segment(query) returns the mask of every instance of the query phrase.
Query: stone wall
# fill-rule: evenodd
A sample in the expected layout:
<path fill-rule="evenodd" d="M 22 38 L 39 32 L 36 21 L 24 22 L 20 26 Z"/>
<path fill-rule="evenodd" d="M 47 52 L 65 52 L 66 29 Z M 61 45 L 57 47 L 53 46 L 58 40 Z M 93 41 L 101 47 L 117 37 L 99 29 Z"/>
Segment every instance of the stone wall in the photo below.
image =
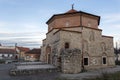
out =
<path fill-rule="evenodd" d="M 113 38 L 108 36 L 102 36 L 102 42 L 106 42 L 104 43 L 105 45 L 105 51 L 104 49 L 103 53 L 106 53 L 108 58 L 108 66 L 115 66 L 115 57 L 113 45 Z"/>
<path fill-rule="evenodd" d="M 61 61 L 62 59 L 61 66 L 61 71 L 64 73 L 77 73 L 81 72 L 81 50 L 79 49 L 65 49 L 67 50 L 64 49 L 62 50 L 61 51 Z"/>
<path fill-rule="evenodd" d="M 46 49 L 49 45 L 51 49 L 50 58 L 51 56 L 51 62 L 50 60 L 51 64 L 53 60 L 52 60 L 54 53 L 53 55 L 52 50 L 54 50 L 55 45 L 58 44 L 60 38 L 60 34 L 59 33 L 53 34 L 59 29 L 55 29 L 53 30 L 46 35 L 46 40 L 43 41 L 44 44 L 43 45 L 41 48 L 41 53 L 40 60 L 46 62 L 47 58 L 46 60 L 47 53 L 46 55 Z"/>
<path fill-rule="evenodd" d="M 113 44 L 113 39 L 109 37 L 106 37 L 102 36 L 102 32 L 103 31 L 94 29 L 83 27 L 84 28 L 78 27 L 76 28 L 64 28 L 64 30 L 61 30 L 56 33 L 55 33 L 58 29 L 53 30 L 53 31 L 48 34 L 47 35 L 47 39 L 45 40 L 46 44 L 43 48 L 42 50 L 43 50 L 44 57 L 46 56 L 45 53 L 47 52 L 45 52 L 47 45 L 51 46 L 51 52 L 50 59 L 52 64 L 59 67 L 60 65 L 61 67 L 61 63 L 59 61 L 61 49 L 64 49 L 65 47 L 65 43 L 68 42 L 69 44 L 69 49 L 80 49 L 82 54 L 83 58 L 88 58 L 88 65 L 84 65 L 84 68 L 88 70 L 91 69 L 96 69 L 106 67 L 110 67 L 115 65 L 114 61 Z M 64 58 L 67 60 L 64 60 L 69 62 L 65 62 L 64 66 L 73 65 L 77 64 L 75 62 L 71 63 L 73 58 L 77 61 L 81 62 L 81 60 L 76 60 L 78 59 L 74 56 L 71 58 Z M 103 64 L 102 60 L 105 56 L 107 60 L 107 64 Z M 69 67 L 66 69 L 66 67 L 62 67 L 66 70 L 70 70 L 73 67 Z M 65 73 L 69 73 L 76 72 L 71 70 L 70 72 L 62 71 Z M 80 29 L 81 33 L 78 33 L 77 30 L 79 31 Z M 65 30 L 70 30 L 68 31 L 63 31 Z M 63 60 L 65 59 L 63 58 L 62 58 Z M 79 69 L 78 67 L 77 69 Z M 72 32 L 73 31 L 75 32 Z"/>
<path fill-rule="evenodd" d="M 70 49 L 76 49 L 74 48 L 81 49 L 82 47 L 82 40 L 81 33 L 73 32 L 61 31 L 60 34 L 60 47 L 61 49 L 64 48 L 65 42 L 68 42 L 70 46 Z"/>

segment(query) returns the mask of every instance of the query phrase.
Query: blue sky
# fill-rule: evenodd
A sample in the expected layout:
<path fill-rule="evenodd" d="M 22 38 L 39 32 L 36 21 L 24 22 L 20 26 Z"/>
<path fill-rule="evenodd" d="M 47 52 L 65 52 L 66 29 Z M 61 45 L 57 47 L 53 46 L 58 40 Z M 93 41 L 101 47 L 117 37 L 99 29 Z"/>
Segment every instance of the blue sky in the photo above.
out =
<path fill-rule="evenodd" d="M 58 14 L 66 12 L 71 9 L 71 4 L 75 3 L 74 4 L 74 9 L 83 11 L 97 15 L 101 16 L 101 21 L 99 27 L 101 29 L 103 29 L 103 34 L 105 35 L 114 36 L 114 41 L 119 41 L 120 43 L 120 0 L 0 0 L 0 42 L 4 45 L 14 45 L 14 43 L 18 43 L 19 46 L 32 47 L 34 47 L 39 48 L 42 43 L 42 39 L 46 38 L 45 33 L 47 32 L 47 28 L 46 21 L 54 14 Z"/>

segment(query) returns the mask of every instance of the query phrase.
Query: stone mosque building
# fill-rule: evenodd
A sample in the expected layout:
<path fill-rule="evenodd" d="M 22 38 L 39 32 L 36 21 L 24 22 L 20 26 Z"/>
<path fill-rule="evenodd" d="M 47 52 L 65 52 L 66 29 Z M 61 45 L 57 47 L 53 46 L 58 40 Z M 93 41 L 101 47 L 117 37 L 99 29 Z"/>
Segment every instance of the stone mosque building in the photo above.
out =
<path fill-rule="evenodd" d="M 100 16 L 99 16 L 81 11 L 74 10 L 73 7 L 72 9 L 62 14 L 56 14 L 54 15 L 46 22 L 48 26 L 48 31 L 46 34 L 46 39 L 43 40 L 43 44 L 41 47 L 41 55 L 40 60 L 54 65 L 60 69 L 63 73 L 78 73 L 82 71 L 83 69 L 87 70 L 92 69 L 96 69 L 115 66 L 114 55 L 113 41 L 113 37 L 109 36 L 102 35 L 102 29 L 99 29 L 98 27 L 100 23 Z"/>

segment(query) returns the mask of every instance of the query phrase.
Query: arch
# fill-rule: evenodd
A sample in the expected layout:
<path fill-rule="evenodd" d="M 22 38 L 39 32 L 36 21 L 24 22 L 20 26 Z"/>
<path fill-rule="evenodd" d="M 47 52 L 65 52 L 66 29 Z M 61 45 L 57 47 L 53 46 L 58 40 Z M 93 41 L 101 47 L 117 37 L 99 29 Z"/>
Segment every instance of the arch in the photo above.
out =
<path fill-rule="evenodd" d="M 107 55 L 108 54 L 104 53 L 102 55 L 102 65 L 106 65 L 107 63 Z"/>
<path fill-rule="evenodd" d="M 103 54 L 102 52 L 102 56 L 106 56 L 108 55 L 104 52 Z"/>
<path fill-rule="evenodd" d="M 46 48 L 46 62 L 49 63 L 51 62 L 50 56 L 51 52 L 51 47 L 48 45 Z"/>

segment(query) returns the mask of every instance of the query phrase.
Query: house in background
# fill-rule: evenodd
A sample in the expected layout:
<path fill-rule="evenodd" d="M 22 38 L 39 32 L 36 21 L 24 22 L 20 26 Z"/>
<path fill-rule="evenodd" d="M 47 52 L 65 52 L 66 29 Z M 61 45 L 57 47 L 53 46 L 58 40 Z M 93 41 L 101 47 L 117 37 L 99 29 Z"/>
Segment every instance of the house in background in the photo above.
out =
<path fill-rule="evenodd" d="M 19 55 L 19 60 L 22 60 L 23 61 L 25 57 L 25 53 L 30 50 L 29 48 L 25 47 L 20 47 L 16 46 L 16 51 Z"/>
<path fill-rule="evenodd" d="M 18 55 L 15 50 L 16 49 L 0 49 L 0 60 L 3 60 L 7 62 L 9 61 L 13 62 L 11 61 L 17 61 L 18 59 Z"/>
<path fill-rule="evenodd" d="M 39 61 L 41 52 L 41 49 L 39 48 L 37 49 L 33 49 L 25 53 L 25 61 Z"/>
<path fill-rule="evenodd" d="M 25 57 L 25 53 L 30 50 L 30 49 L 26 47 L 12 46 L 4 46 L 0 44 L 0 59 L 5 60 L 9 60 L 7 59 L 11 60 L 9 59 L 14 60 L 12 59 L 19 61 L 24 61 Z"/>

